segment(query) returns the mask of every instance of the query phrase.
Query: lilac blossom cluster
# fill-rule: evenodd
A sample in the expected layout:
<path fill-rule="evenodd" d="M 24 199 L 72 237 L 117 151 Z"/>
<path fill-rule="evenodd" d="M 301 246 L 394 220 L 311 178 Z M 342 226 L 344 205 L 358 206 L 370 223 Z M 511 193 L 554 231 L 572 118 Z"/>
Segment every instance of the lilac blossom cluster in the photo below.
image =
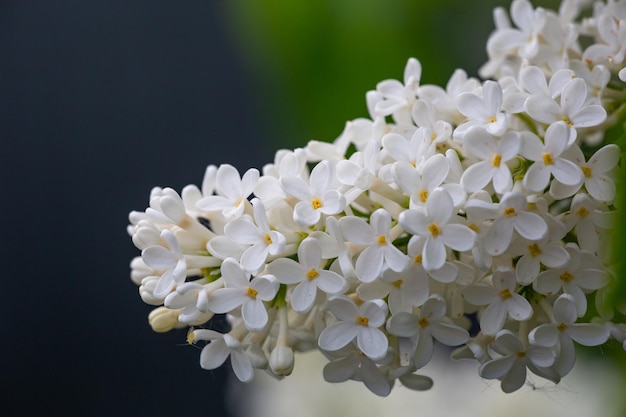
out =
<path fill-rule="evenodd" d="M 625 104 L 626 1 L 595 2 L 588 17 L 578 18 L 588 1 L 564 0 L 558 12 L 533 7 L 528 0 L 514 0 L 509 11 L 495 9 L 496 29 L 487 42 L 488 62 L 481 68 L 484 83 L 457 69 L 445 87 L 420 84 L 422 67 L 417 59 L 408 59 L 402 80 L 384 80 L 365 96 L 370 117 L 350 121 L 334 143 L 311 141 L 303 148 L 277 151 L 274 162 L 260 170 L 250 169 L 241 175 L 232 165 L 208 166 L 201 187 L 189 185 L 179 193 L 169 188 L 153 188 L 146 211 L 130 213 L 129 235 L 142 254 L 131 261 L 132 277 L 144 302 L 157 307 L 149 315 L 150 325 L 159 332 L 188 327 L 188 343 L 201 345 L 200 366 L 214 370 L 229 358 L 235 375 L 242 381 L 251 381 L 255 368 L 282 377 L 292 373 L 296 352 L 319 348 L 329 360 L 322 373 L 328 382 L 361 381 L 376 395 L 387 396 L 396 380 L 413 390 L 429 389 L 433 380 L 416 372 L 430 361 L 436 344 L 458 347 L 452 357 L 477 359 L 482 378 L 499 380 L 505 393 L 524 386 L 528 370 L 557 384 L 575 364 L 575 344 L 595 346 L 614 338 L 626 348 L 626 326 L 617 318 L 626 312 L 607 303 L 607 293 L 617 278 L 612 244 L 620 147 L 605 140 L 606 128 L 622 122 Z M 226 314 L 231 328 L 225 334 L 207 328 L 207 322 L 216 314 Z M 588 301 L 593 299 L 597 317 L 588 319 Z"/>

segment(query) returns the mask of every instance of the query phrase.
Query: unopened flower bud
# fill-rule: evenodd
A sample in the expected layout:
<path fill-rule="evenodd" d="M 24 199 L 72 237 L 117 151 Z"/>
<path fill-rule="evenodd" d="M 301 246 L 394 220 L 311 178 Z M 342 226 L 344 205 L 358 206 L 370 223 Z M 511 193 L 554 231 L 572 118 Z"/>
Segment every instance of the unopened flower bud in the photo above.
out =
<path fill-rule="evenodd" d="M 279 345 L 275 347 L 271 353 L 270 360 L 270 368 L 275 375 L 280 376 L 285 376 L 290 375 L 293 369 L 294 365 L 294 355 L 293 351 L 291 347 Z"/>
<path fill-rule="evenodd" d="M 178 325 L 178 318 L 179 310 L 174 310 L 168 309 L 164 307 L 158 307 L 151 312 L 148 317 L 150 325 L 155 332 L 162 333 L 167 332 L 171 330 Z"/>

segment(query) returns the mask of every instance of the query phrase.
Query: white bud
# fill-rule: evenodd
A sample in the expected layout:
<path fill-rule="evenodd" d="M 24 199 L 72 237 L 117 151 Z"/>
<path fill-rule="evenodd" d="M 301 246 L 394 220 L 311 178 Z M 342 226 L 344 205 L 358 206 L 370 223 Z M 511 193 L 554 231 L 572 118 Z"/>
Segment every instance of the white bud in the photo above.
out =
<path fill-rule="evenodd" d="M 292 348 L 285 346 L 280 345 L 275 347 L 271 354 L 270 359 L 270 368 L 275 375 L 280 376 L 285 376 L 290 375 L 293 369 L 294 365 L 294 354 Z"/>

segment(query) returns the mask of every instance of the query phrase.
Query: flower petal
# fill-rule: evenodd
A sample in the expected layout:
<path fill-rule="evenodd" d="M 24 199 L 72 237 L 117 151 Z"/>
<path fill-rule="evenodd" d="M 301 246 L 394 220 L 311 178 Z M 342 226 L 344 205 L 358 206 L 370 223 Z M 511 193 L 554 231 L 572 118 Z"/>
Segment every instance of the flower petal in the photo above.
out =
<path fill-rule="evenodd" d="M 387 330 L 394 335 L 402 337 L 411 337 L 417 333 L 420 329 L 417 317 L 407 312 L 401 312 L 393 315 L 388 321 L 387 326 Z"/>
<path fill-rule="evenodd" d="M 567 331 L 568 335 L 575 341 L 580 344 L 586 346 L 595 346 L 603 344 L 608 340 L 609 334 L 607 327 L 601 324 L 593 323 L 581 323 L 568 326 Z"/>
<path fill-rule="evenodd" d="M 305 280 L 295 287 L 291 295 L 290 301 L 293 308 L 296 312 L 303 313 L 309 311 L 313 304 L 315 300 L 317 293 L 317 286 L 311 281 Z"/>
<path fill-rule="evenodd" d="M 215 369 L 222 365 L 228 357 L 230 353 L 230 351 L 223 340 L 224 339 L 219 339 L 213 341 L 202 349 L 200 356 L 200 366 L 204 369 L 210 370 Z"/>
<path fill-rule="evenodd" d="M 469 339 L 469 335 L 468 331 L 458 326 L 444 322 L 440 322 L 432 326 L 431 332 L 434 338 L 439 342 L 445 345 L 450 346 L 456 346 L 460 345 L 464 343 Z"/>
<path fill-rule="evenodd" d="M 333 351 L 341 349 L 353 340 L 357 335 L 357 324 L 340 321 L 325 328 L 321 333 L 318 340 L 319 347 L 324 350 Z"/>
<path fill-rule="evenodd" d="M 231 354 L 231 365 L 236 377 L 242 382 L 250 382 L 253 378 L 254 375 L 252 365 L 250 359 L 243 353 L 233 351 Z"/>
<path fill-rule="evenodd" d="M 261 331 L 266 324 L 268 320 L 268 314 L 261 300 L 257 299 L 256 300 L 248 299 L 242 305 L 242 317 L 247 329 L 252 332 L 257 332 Z"/>
<path fill-rule="evenodd" d="M 364 326 L 359 326 L 357 336 L 357 345 L 365 355 L 372 359 L 380 359 L 386 355 L 388 346 L 388 340 L 384 333 L 378 329 Z"/>

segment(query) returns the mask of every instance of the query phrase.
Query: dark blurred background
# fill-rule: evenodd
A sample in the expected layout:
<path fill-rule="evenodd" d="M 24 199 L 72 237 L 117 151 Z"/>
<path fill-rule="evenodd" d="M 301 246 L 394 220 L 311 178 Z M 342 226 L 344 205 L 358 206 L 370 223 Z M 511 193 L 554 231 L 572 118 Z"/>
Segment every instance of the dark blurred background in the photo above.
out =
<path fill-rule="evenodd" d="M 155 334 L 146 322 L 150 307 L 143 304 L 129 276 L 129 261 L 138 254 L 126 232 L 128 211 L 145 209 L 152 186 L 170 186 L 180 191 L 185 184 L 200 183 L 207 164 L 231 163 L 243 171 L 272 161 L 275 149 L 302 146 L 310 139 L 332 140 L 339 135 L 346 120 L 367 116 L 364 93 L 385 78 L 401 79 L 407 57 L 416 56 L 423 64 L 422 83 L 444 84 L 457 66 L 474 75 L 486 58 L 484 46 L 493 26 L 490 10 L 497 5 L 508 7 L 508 1 L 327 0 L 310 2 L 233 0 L 228 2 L 213 0 L 177 2 L 161 0 L 47 1 L 3 0 L 0 4 L 0 152 L 3 280 L 0 307 L 0 410 L 8 416 L 49 414 L 71 416 L 170 416 L 174 415 L 227 416 L 227 369 L 204 371 L 199 366 L 199 349 L 185 345 L 185 331 Z M 554 0 L 534 3 L 555 5 Z"/>

